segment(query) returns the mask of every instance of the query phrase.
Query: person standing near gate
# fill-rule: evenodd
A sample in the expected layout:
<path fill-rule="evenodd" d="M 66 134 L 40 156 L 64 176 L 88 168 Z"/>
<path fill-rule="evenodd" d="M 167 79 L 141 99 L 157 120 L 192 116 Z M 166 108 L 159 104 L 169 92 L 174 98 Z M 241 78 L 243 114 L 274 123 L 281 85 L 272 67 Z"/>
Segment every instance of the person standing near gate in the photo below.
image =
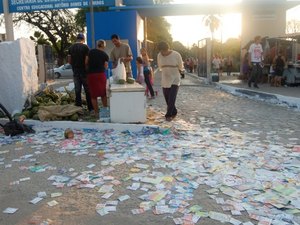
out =
<path fill-rule="evenodd" d="M 254 43 L 251 44 L 249 50 L 248 49 L 249 54 L 248 61 L 250 68 L 252 68 L 250 78 L 248 81 L 248 85 L 250 88 L 253 81 L 254 83 L 254 87 L 256 88 L 260 88 L 257 86 L 258 78 L 261 76 L 262 72 L 262 67 L 263 53 L 263 49 L 261 43 L 261 36 L 256 36 L 254 39 Z"/>
<path fill-rule="evenodd" d="M 233 63 L 232 57 L 230 56 L 228 56 L 225 62 L 226 66 L 226 70 L 227 76 L 230 76 L 232 71 Z"/>
<path fill-rule="evenodd" d="M 73 74 L 73 78 L 75 89 L 75 105 L 81 107 L 82 105 L 82 100 L 81 96 L 82 86 L 83 86 L 86 96 L 87 105 L 89 112 L 93 111 L 93 107 L 91 101 L 90 93 L 88 88 L 87 77 L 87 73 L 86 68 L 88 60 L 89 47 L 85 44 L 84 45 L 85 39 L 85 38 L 84 34 L 80 33 L 77 36 L 77 40 L 74 44 L 73 43 L 69 49 L 68 56 L 68 61 L 72 66 Z"/>
<path fill-rule="evenodd" d="M 175 104 L 180 83 L 180 73 L 183 69 L 183 63 L 181 55 L 176 51 L 170 49 L 168 43 L 163 41 L 158 44 L 158 48 L 159 52 L 157 58 L 158 67 L 161 71 L 162 75 L 161 85 L 163 90 L 164 97 L 167 105 L 167 111 L 165 115 L 166 121 L 171 121 L 175 118 L 177 114 L 177 110 Z"/>

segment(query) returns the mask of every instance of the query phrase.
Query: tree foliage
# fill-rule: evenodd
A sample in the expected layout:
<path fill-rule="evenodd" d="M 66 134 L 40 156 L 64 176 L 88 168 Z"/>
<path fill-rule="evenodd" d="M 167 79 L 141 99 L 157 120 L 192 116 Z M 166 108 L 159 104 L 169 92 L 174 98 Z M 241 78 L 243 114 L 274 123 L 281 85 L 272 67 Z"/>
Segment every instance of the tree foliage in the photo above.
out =
<path fill-rule="evenodd" d="M 35 28 L 41 33 L 45 34 L 46 37 L 42 38 L 50 42 L 54 51 L 57 55 L 58 59 L 58 64 L 62 64 L 66 58 L 67 54 L 67 50 L 74 40 L 78 32 L 82 32 L 85 28 L 78 26 L 75 22 L 74 16 L 71 10 L 61 9 L 63 10 L 54 10 L 42 11 L 19 13 L 13 16 L 13 22 L 16 24 L 20 24 L 21 22 L 25 22 L 31 25 Z"/>
<path fill-rule="evenodd" d="M 232 57 L 233 61 L 233 66 L 235 71 L 238 71 L 239 70 L 240 62 L 240 55 L 241 43 L 240 39 L 236 38 L 230 38 L 224 43 L 223 43 L 216 41 L 213 42 L 214 47 L 214 51 L 213 54 L 216 54 L 224 58 Z"/>
<path fill-rule="evenodd" d="M 30 36 L 31 41 L 32 40 L 39 45 L 51 45 L 51 44 L 47 39 L 46 37 L 45 39 L 45 35 L 39 31 L 35 31 L 33 36 Z"/>
<path fill-rule="evenodd" d="M 86 27 L 86 13 L 90 12 L 90 8 L 82 8 L 78 10 L 75 16 L 75 20 L 77 25 L 81 27 Z M 108 7 L 93 7 L 93 12 L 100 12 L 107 11 L 108 9 Z"/>
<path fill-rule="evenodd" d="M 181 42 L 177 41 L 175 41 L 174 43 L 173 41 L 172 48 L 173 49 L 181 54 L 182 58 L 185 59 L 189 57 L 190 55 L 190 50 L 184 46 Z"/>
<path fill-rule="evenodd" d="M 157 43 L 161 41 L 165 41 L 171 44 L 173 39 L 172 40 L 172 36 L 170 33 L 170 24 L 162 17 L 152 17 L 147 19 L 147 38 L 155 43 Z"/>

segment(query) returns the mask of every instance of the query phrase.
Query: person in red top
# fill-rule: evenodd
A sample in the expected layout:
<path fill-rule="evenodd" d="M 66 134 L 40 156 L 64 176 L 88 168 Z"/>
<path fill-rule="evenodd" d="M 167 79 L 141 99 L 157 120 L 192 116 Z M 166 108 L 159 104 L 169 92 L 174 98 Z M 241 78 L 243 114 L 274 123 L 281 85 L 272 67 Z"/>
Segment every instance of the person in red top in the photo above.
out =
<path fill-rule="evenodd" d="M 97 48 L 90 50 L 88 56 L 88 86 L 90 90 L 91 96 L 91 100 L 95 113 L 95 117 L 99 118 L 99 109 L 98 104 L 97 97 L 101 97 L 103 107 L 107 107 L 106 83 L 106 76 L 105 71 L 108 67 L 109 56 L 108 56 L 104 50 L 106 46 L 106 42 L 103 40 L 98 40 L 97 43 Z"/>

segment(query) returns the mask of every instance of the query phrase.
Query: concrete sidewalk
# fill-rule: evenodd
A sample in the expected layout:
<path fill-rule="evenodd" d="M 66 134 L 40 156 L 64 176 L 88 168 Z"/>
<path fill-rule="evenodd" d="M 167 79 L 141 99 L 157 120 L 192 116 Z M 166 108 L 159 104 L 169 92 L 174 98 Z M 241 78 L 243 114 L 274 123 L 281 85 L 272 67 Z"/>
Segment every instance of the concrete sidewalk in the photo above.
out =
<path fill-rule="evenodd" d="M 298 98 L 300 98 L 300 86 L 290 87 L 291 86 L 286 86 L 276 87 L 272 86 L 268 83 L 258 83 L 259 89 L 253 88 L 249 88 L 247 84 L 247 81 L 238 80 L 236 76 L 224 76 L 224 75 L 220 77 L 220 79 L 219 84 L 232 86 L 233 87 L 237 88 L 241 88 L 249 90 L 256 92 L 263 92 L 271 94 L 286 96 Z"/>
<path fill-rule="evenodd" d="M 300 86 L 291 87 L 287 86 L 277 87 L 272 86 L 268 83 L 264 83 L 258 84 L 259 88 L 258 89 L 253 87 L 249 88 L 246 81 L 238 80 L 236 76 L 226 76 L 224 75 L 220 77 L 219 82 L 213 82 L 214 85 L 222 90 L 233 94 L 251 98 L 268 102 L 281 105 L 285 105 L 292 108 L 300 109 Z M 199 79 L 203 79 L 208 83 L 207 78 L 198 77 Z M 195 74 L 188 74 L 192 76 L 198 76 Z"/>

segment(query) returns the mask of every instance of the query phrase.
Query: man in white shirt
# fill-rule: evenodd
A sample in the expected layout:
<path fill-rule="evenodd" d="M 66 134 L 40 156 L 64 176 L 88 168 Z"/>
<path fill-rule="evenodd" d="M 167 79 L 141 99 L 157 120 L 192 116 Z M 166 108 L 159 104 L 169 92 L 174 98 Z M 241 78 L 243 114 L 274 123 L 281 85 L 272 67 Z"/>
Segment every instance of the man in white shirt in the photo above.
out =
<path fill-rule="evenodd" d="M 249 79 L 248 81 L 248 85 L 250 88 L 253 81 L 254 83 L 254 87 L 257 88 L 258 88 L 257 83 L 258 79 L 261 75 L 263 66 L 262 67 L 263 53 L 263 49 L 261 43 L 261 36 L 256 36 L 254 39 L 254 43 L 251 44 L 248 53 L 249 51 L 249 56 L 248 61 L 250 68 L 252 68 L 251 74 Z"/>
<path fill-rule="evenodd" d="M 159 54 L 158 52 L 157 60 L 158 66 L 162 73 L 162 77 L 161 84 L 163 91 L 164 97 L 167 104 L 167 112 L 165 115 L 166 121 L 171 121 L 175 118 L 177 114 L 177 110 L 175 104 L 180 83 L 180 73 L 183 69 L 183 63 L 181 55 L 176 51 L 169 49 L 168 43 L 164 42 L 160 42 L 158 45 Z"/>

